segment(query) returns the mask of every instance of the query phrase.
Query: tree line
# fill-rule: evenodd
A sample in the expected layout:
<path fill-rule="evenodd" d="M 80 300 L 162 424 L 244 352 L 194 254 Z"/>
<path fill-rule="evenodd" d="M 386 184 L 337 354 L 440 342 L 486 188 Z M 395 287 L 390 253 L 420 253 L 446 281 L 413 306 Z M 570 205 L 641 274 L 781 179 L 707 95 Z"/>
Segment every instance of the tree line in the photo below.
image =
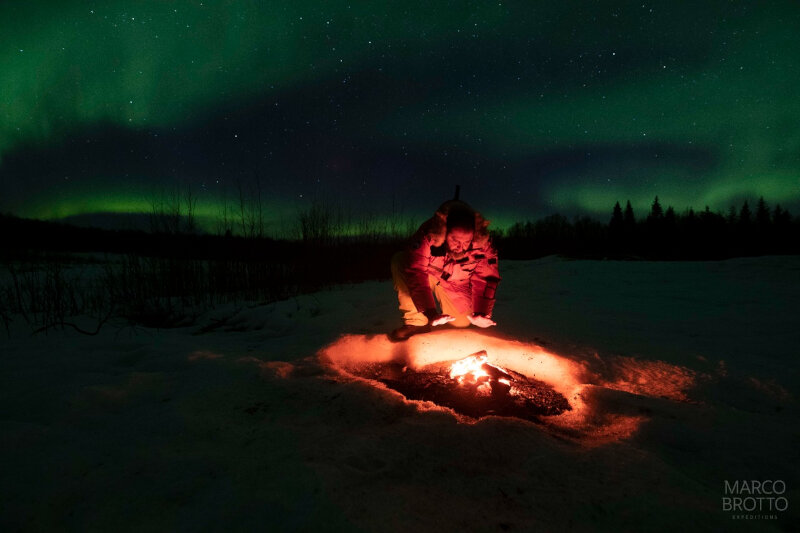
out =
<path fill-rule="evenodd" d="M 578 217 L 571 221 L 562 215 L 555 214 L 534 222 L 516 223 L 505 231 L 495 233 L 494 240 L 500 252 L 508 258 L 528 259 L 554 254 L 590 258 L 684 260 L 719 259 L 741 256 L 800 253 L 800 221 L 778 204 L 771 208 L 762 196 L 753 209 L 746 199 L 738 209 L 732 205 L 726 214 L 712 211 L 708 206 L 700 212 L 690 208 L 679 214 L 669 205 L 665 210 L 656 196 L 646 217 L 637 217 L 629 199 L 624 208 L 618 202 L 613 206 L 608 224 L 586 217 Z"/>

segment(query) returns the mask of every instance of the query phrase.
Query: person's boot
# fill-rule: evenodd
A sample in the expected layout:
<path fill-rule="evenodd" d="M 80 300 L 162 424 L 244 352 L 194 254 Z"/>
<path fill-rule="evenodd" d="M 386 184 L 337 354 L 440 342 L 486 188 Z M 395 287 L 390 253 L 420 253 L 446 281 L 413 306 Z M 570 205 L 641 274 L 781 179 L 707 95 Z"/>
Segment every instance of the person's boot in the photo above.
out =
<path fill-rule="evenodd" d="M 420 326 L 407 324 L 392 331 L 388 336 L 392 342 L 401 342 L 406 340 L 412 336 L 418 334 L 426 333 L 431 331 L 431 327 L 430 324 L 422 325 Z"/>

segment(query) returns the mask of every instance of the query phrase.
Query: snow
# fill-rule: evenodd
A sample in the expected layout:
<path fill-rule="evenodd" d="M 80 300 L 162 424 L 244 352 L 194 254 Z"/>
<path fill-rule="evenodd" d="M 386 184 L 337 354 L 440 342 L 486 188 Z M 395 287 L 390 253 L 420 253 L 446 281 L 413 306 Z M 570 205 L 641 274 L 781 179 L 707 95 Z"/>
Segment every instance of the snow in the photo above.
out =
<path fill-rule="evenodd" d="M 493 329 L 444 330 L 394 346 L 383 334 L 400 323 L 391 281 L 352 285 L 267 305 L 216 308 L 190 328 L 159 330 L 108 324 L 93 338 L 69 330 L 29 336 L 17 320 L 10 339 L 0 340 L 0 432 L 0 529 L 5 530 L 354 530 L 379 531 L 676 530 L 790 530 L 798 523 L 800 438 L 798 421 L 800 257 L 770 257 L 681 263 L 572 261 L 551 257 L 535 261 L 504 262 Z M 573 403 L 574 410 L 540 424 L 494 417 L 472 421 L 432 404 L 406 401 L 400 394 L 348 372 L 360 364 L 400 356 L 417 365 L 469 355 L 473 347 L 485 348 L 493 361 L 549 382 Z M 722 509 L 724 481 L 783 479 L 790 508 L 773 519 L 738 520 Z M 226 323 L 203 334 L 199 330 L 225 317 Z"/>

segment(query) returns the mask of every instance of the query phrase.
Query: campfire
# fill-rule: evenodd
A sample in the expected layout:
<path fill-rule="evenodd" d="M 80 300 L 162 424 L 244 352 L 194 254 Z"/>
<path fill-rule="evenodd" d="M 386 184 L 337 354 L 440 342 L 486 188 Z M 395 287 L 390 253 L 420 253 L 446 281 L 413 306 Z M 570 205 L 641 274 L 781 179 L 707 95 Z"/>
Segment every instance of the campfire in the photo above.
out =
<path fill-rule="evenodd" d="M 503 369 L 487 362 L 488 355 L 484 349 L 463 359 L 454 362 L 450 367 L 450 378 L 456 380 L 460 385 L 470 389 L 474 388 L 477 394 L 509 394 L 513 377 Z"/>
<path fill-rule="evenodd" d="M 624 373 L 613 379 L 595 374 L 589 364 L 581 359 L 548 352 L 538 345 L 486 334 L 475 330 L 439 330 L 411 339 L 403 344 L 390 343 L 384 336 L 366 335 L 346 335 L 324 349 L 319 356 L 347 381 L 353 380 L 361 386 L 375 387 L 384 391 L 379 397 L 395 405 L 400 394 L 422 412 L 445 410 L 462 422 L 470 423 L 487 416 L 528 420 L 569 438 L 575 438 L 592 445 L 622 440 L 632 435 L 647 417 L 641 413 L 620 412 L 606 398 L 617 399 L 603 390 L 610 388 L 641 394 L 667 389 L 652 389 L 654 380 L 659 387 L 692 385 L 678 367 L 670 367 L 664 363 L 646 363 L 625 359 Z"/>
<path fill-rule="evenodd" d="M 408 399 L 429 401 L 452 409 L 458 413 L 477 419 L 488 415 L 517 417 L 533 421 L 541 421 L 541 417 L 557 415 L 572 408 L 564 397 L 548 384 L 490 363 L 489 355 L 485 349 L 458 360 L 430 364 L 416 369 L 409 368 L 399 363 L 375 363 L 364 368 L 360 375 L 376 380 L 401 393 Z"/>

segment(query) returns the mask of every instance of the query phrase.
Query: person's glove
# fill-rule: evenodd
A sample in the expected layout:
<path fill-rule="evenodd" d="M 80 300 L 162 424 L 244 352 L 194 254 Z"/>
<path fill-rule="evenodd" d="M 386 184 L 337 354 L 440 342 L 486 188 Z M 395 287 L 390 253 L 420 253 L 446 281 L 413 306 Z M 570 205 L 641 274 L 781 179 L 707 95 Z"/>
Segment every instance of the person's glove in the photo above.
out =
<path fill-rule="evenodd" d="M 496 323 L 487 316 L 481 315 L 472 314 L 467 316 L 470 322 L 477 327 L 486 328 L 497 325 Z"/>
<path fill-rule="evenodd" d="M 424 313 L 428 319 L 428 323 L 433 327 L 442 325 L 451 322 L 455 320 L 455 318 L 449 315 L 445 314 L 440 314 L 435 310 L 429 310 Z"/>
<path fill-rule="evenodd" d="M 455 320 L 455 318 L 451 316 L 446 314 L 442 314 L 435 318 L 430 322 L 431 326 L 439 326 L 451 322 Z"/>

